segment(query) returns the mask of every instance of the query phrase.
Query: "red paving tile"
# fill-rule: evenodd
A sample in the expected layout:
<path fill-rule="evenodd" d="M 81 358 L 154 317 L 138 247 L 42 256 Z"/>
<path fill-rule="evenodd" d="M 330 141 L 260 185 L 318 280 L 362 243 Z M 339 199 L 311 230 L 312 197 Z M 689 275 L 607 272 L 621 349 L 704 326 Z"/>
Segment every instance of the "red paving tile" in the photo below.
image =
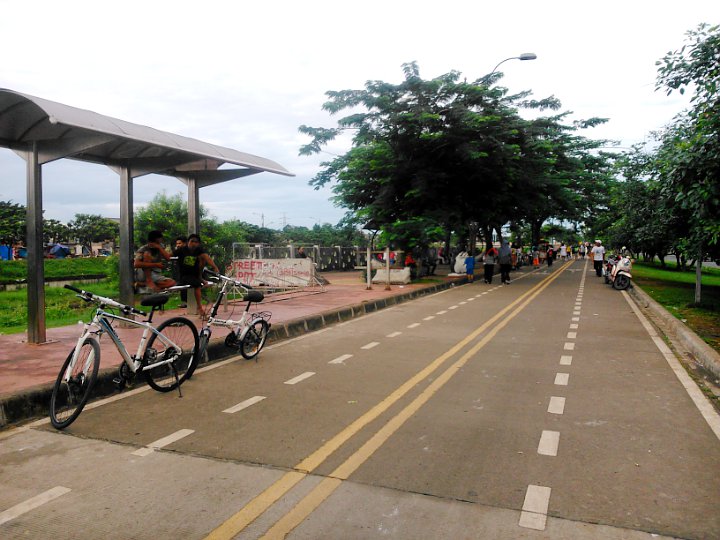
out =
<path fill-rule="evenodd" d="M 81 333 L 81 325 L 47 329 L 46 335 L 48 342 L 40 345 L 28 344 L 26 334 L 0 335 L 0 398 L 17 394 L 36 386 L 54 382 L 60 367 Z M 399 296 L 415 290 L 431 287 L 438 283 L 411 284 L 403 286 L 392 285 L 390 290 L 385 290 L 385 285 L 373 285 L 372 289 L 368 291 L 359 271 L 322 273 L 329 282 L 324 288 L 324 292 L 319 292 L 290 295 L 272 295 L 255 309 L 272 311 L 272 324 L 284 323 L 314 315 L 392 296 Z M 117 366 L 120 362 L 120 356 L 106 337 L 103 341 L 101 369 Z M 118 332 L 129 349 L 136 347 L 142 330 L 119 328 Z M 164 318 L 180 315 L 188 316 L 198 326 L 202 325 L 198 317 L 188 315 L 185 309 L 158 312 L 153 322 L 158 323 Z M 441 275 L 437 278 L 442 281 L 460 280 Z"/>

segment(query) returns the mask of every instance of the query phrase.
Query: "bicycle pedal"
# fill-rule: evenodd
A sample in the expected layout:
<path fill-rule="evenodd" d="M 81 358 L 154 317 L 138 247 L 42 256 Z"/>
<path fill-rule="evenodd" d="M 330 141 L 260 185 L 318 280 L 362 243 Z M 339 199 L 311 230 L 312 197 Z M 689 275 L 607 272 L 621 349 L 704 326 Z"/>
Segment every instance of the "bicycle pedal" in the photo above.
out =
<path fill-rule="evenodd" d="M 112 382 L 114 383 L 118 390 L 122 390 L 126 385 L 126 380 L 120 377 L 116 377 L 118 378 L 114 378 Z"/>

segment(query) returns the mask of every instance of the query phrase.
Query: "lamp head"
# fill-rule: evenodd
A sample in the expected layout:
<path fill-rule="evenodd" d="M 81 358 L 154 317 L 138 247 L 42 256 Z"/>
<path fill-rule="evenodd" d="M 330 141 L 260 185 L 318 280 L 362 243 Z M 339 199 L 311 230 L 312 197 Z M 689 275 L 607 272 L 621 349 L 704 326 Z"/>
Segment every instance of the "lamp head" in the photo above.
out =
<path fill-rule="evenodd" d="M 519 56 L 520 61 L 521 60 L 535 60 L 537 57 L 538 56 L 534 53 L 524 53 Z"/>

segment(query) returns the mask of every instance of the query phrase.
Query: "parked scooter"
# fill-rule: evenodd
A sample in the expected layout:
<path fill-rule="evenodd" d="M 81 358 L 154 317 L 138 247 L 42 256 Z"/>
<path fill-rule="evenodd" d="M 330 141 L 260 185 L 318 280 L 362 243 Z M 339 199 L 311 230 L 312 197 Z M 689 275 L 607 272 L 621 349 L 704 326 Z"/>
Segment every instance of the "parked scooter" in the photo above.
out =
<path fill-rule="evenodd" d="M 631 285 L 632 273 L 631 275 L 632 266 L 632 262 L 629 256 L 625 255 L 617 255 L 614 259 L 611 257 L 606 264 L 604 271 L 606 283 L 612 284 L 613 288 L 617 290 L 625 290 Z M 625 250 L 623 247 L 623 253 Z"/>

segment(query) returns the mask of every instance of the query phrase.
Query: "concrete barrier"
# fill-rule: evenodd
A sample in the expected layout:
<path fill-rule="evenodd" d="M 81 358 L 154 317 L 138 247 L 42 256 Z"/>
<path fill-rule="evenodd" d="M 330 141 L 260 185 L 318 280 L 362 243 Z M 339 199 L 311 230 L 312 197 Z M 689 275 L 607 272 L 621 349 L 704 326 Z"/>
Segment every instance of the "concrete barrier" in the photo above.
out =
<path fill-rule="evenodd" d="M 636 302 L 640 307 L 652 311 L 674 335 L 693 357 L 711 373 L 720 378 L 720 354 L 706 343 L 691 329 L 681 321 L 675 317 L 662 306 L 654 300 L 644 291 L 634 283 L 629 292 Z"/>

